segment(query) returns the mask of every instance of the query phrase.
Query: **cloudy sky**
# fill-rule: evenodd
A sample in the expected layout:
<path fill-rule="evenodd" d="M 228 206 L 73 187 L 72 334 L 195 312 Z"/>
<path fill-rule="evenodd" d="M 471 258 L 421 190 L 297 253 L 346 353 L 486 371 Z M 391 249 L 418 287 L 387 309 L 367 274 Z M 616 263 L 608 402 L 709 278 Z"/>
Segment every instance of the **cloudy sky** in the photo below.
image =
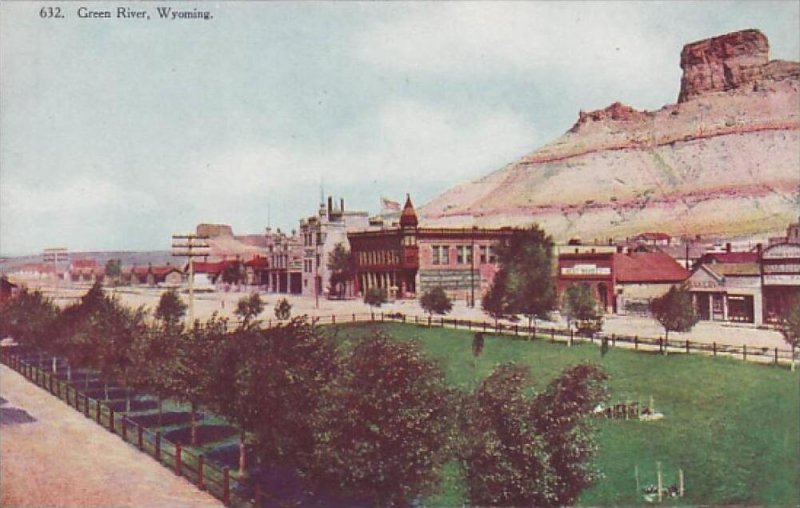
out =
<path fill-rule="evenodd" d="M 231 2 L 123 3 L 86 2 L 91 11 L 124 7 L 148 11 L 150 20 L 81 19 L 76 15 L 81 3 L 3 2 L 0 6 L 0 255 L 34 254 L 49 246 L 64 246 L 72 250 L 168 250 L 171 233 L 191 230 L 199 222 L 229 223 L 237 233 L 260 233 L 268 226 L 296 229 L 299 218 L 315 213 L 323 181 L 326 194 L 344 197 L 348 208 L 377 212 L 380 195 L 400 200 L 408 192 L 420 205 L 453 184 L 483 176 L 561 134 L 574 123 L 579 110 L 599 109 L 617 100 L 648 110 L 676 101 L 680 80 L 679 53 L 686 42 L 746 28 L 759 28 L 770 38 L 772 58 L 800 60 L 799 2 L 647 2 L 457 3 Z M 164 4 L 176 9 L 210 11 L 213 20 L 160 20 L 156 9 Z M 60 7 L 65 19 L 41 19 L 41 6 Z"/>

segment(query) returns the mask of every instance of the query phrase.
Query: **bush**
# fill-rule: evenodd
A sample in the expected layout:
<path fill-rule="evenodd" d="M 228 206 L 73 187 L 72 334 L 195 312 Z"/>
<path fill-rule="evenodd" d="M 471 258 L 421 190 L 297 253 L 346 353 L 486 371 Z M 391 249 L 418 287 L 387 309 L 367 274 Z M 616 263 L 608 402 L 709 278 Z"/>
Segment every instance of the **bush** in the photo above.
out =
<path fill-rule="evenodd" d="M 387 301 L 387 295 L 385 289 L 377 287 L 374 287 L 367 290 L 364 295 L 364 303 L 372 307 L 379 307 Z"/>
<path fill-rule="evenodd" d="M 275 317 L 279 320 L 286 320 L 290 318 L 292 306 L 286 298 L 281 298 L 274 308 Z"/>
<path fill-rule="evenodd" d="M 442 288 L 437 286 L 426 292 L 420 297 L 420 304 L 424 311 L 431 315 L 435 313 L 436 314 L 443 315 L 449 313 L 452 308 L 452 303 L 450 299 Z"/>

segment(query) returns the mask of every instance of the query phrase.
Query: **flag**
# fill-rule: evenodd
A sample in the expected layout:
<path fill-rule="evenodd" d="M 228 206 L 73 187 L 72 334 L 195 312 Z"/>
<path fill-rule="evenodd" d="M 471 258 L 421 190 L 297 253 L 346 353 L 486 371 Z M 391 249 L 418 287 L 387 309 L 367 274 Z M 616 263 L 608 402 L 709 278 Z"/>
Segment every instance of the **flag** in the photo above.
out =
<path fill-rule="evenodd" d="M 384 197 L 381 197 L 382 210 L 393 211 L 401 211 L 401 206 L 399 202 L 393 201 Z"/>

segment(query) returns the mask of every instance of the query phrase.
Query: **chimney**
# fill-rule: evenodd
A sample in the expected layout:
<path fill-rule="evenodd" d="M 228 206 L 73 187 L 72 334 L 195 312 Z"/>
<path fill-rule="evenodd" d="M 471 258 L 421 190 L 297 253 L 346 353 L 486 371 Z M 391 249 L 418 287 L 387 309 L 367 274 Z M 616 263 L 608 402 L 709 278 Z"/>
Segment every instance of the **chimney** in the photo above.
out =
<path fill-rule="evenodd" d="M 624 253 L 623 252 L 623 246 L 621 245 L 617 245 L 616 248 L 616 252 L 620 254 Z"/>
<path fill-rule="evenodd" d="M 344 199 L 342 198 L 340 198 L 340 211 L 343 212 L 344 212 L 345 208 L 344 207 Z"/>
<path fill-rule="evenodd" d="M 732 249 L 731 243 L 729 242 L 728 241 L 725 245 L 725 251 L 728 253 L 730 253 Z"/>
<path fill-rule="evenodd" d="M 327 209 L 328 217 L 330 220 L 330 216 L 332 211 L 332 197 L 330 196 L 328 196 L 327 205 Z"/>

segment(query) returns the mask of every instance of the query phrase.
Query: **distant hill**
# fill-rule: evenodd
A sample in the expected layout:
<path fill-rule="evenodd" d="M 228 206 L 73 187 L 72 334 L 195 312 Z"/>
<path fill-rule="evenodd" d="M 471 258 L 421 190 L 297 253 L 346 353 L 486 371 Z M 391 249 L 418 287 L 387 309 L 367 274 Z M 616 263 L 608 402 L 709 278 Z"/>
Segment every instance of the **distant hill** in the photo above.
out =
<path fill-rule="evenodd" d="M 454 187 L 421 207 L 420 212 L 426 225 L 480 225 L 487 226 L 540 224 L 557 239 L 624 237 L 644 231 L 661 231 L 676 235 L 740 236 L 778 234 L 798 218 L 800 203 L 800 63 L 768 60 L 768 39 L 758 30 L 746 30 L 685 45 L 681 55 L 682 79 L 678 102 L 654 111 L 639 111 L 618 102 L 598 111 L 580 113 L 576 124 L 561 137 L 499 170 L 480 179 Z"/>

